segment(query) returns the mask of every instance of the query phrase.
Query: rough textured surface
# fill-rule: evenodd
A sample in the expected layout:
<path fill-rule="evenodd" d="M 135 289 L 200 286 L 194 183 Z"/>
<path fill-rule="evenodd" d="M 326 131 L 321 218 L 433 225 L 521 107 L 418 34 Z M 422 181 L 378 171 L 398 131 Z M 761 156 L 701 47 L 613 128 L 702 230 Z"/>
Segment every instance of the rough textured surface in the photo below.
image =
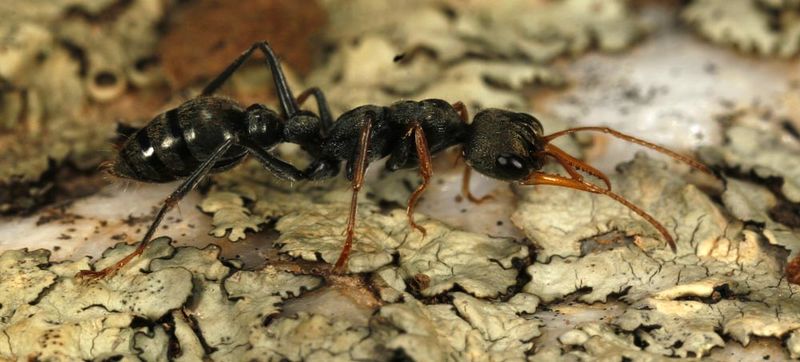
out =
<path fill-rule="evenodd" d="M 634 235 L 647 236 L 636 241 L 645 250 L 667 255 L 671 253 L 659 233 L 646 221 L 622 205 L 605 196 L 546 186 L 540 186 L 533 190 L 524 192 L 522 200 L 512 219 L 533 240 L 541 247 L 536 257 L 541 261 L 546 261 L 556 255 L 562 257 L 583 255 L 581 240 L 597 235 L 617 230 L 629 236 Z M 619 173 L 612 176 L 612 188 L 662 222 L 666 228 L 672 232 L 678 247 L 678 255 L 715 242 L 727 227 L 728 223 L 709 197 L 668 169 L 666 163 L 649 159 L 645 154 L 639 153 L 632 162 L 618 166 Z M 527 216 L 541 209 L 548 210 L 548 218 L 535 218 Z M 614 243 L 614 235 L 610 235 L 610 243 Z"/>
<path fill-rule="evenodd" d="M 764 56 L 770 55 L 784 57 L 795 56 L 800 50 L 800 15 L 797 11 L 795 2 L 791 1 L 753 0 L 696 0 L 687 6 L 682 14 L 682 18 L 694 27 L 703 36 L 716 43 L 733 46 L 744 52 L 753 53 Z M 767 4 L 769 8 L 762 5 Z"/>
<path fill-rule="evenodd" d="M 150 88 L 158 84 L 161 77 L 157 67 L 152 66 L 154 49 L 157 39 L 156 24 L 163 19 L 170 2 L 165 0 L 137 0 L 133 1 L 58 1 L 46 2 L 8 1 L 0 5 L 0 17 L 7 19 L 0 27 L 0 147 L 4 150 L 0 155 L 0 203 L 0 214 L 28 211 L 50 198 L 61 180 L 54 179 L 55 170 L 68 164 L 81 170 L 92 169 L 107 157 L 108 143 L 113 136 L 115 112 L 108 112 L 108 102 L 121 98 L 129 87 Z"/>
<path fill-rule="evenodd" d="M 665 224 L 678 243 L 677 254 L 670 251 L 650 224 L 608 198 L 551 187 L 508 187 L 476 177 L 473 189 L 496 198 L 480 206 L 457 200 L 461 166 L 453 167 L 456 155 L 445 152 L 435 159 L 435 179 L 414 217 L 429 231 L 425 237 L 409 227 L 403 211 L 407 197 L 420 180 L 416 172 L 371 172 L 362 194 L 350 275 L 335 276 L 325 273 L 340 251 L 349 192 L 349 182 L 284 184 L 269 177 L 259 165 L 251 162 L 215 177 L 202 196 L 193 192 L 156 232 L 176 240 L 158 239 L 143 255 L 112 278 L 93 284 L 79 284 L 72 278 L 79 269 L 106 267 L 130 251 L 147 226 L 154 209 L 175 185 L 143 186 L 125 191 L 108 188 L 89 198 L 24 219 L 3 219 L 0 235 L 0 359 L 287 360 L 634 360 L 653 361 L 702 355 L 714 359 L 784 359 L 800 355 L 800 330 L 794 281 L 800 280 L 792 153 L 797 149 L 795 110 L 797 70 L 711 47 L 674 28 L 679 10 L 644 4 L 635 11 L 627 1 L 564 1 L 486 2 L 412 1 L 388 5 L 377 2 L 321 1 L 330 14 L 323 64 L 306 79 L 290 78 L 294 90 L 315 84 L 325 89 L 337 112 L 368 102 L 385 104 L 401 98 L 436 97 L 464 101 L 473 113 L 483 107 L 507 107 L 537 113 L 549 133 L 572 123 L 620 125 L 627 132 L 674 146 L 711 145 L 701 152 L 703 160 L 727 174 L 724 185 L 655 158 L 607 148 L 603 137 L 563 138 L 566 151 L 605 162 L 615 189 Z M 245 68 L 229 85 L 236 99 L 264 101 L 269 77 L 260 64 Z M 796 3 L 759 0 L 759 6 L 736 11 L 791 11 Z M 294 148 L 274 150 L 300 167 L 308 161 Z M 570 57 L 589 50 L 618 51 L 643 40 L 626 53 Z M 110 2 L 87 2 L 78 6 L 93 15 Z M 84 257 L 124 240 L 95 262 Z M 655 29 L 651 37 L 641 38 L 643 28 Z"/>
<path fill-rule="evenodd" d="M 460 100 L 473 108 L 496 107 L 524 109 L 525 102 L 518 92 L 525 84 L 539 83 L 552 86 L 564 84 L 563 76 L 545 65 L 559 55 L 574 55 L 587 51 L 593 45 L 605 51 L 619 51 L 629 46 L 644 33 L 642 28 L 623 1 L 574 0 L 553 2 L 541 1 L 515 1 L 496 4 L 491 2 L 409 1 L 400 4 L 388 2 L 328 0 L 322 2 L 329 12 L 329 29 L 324 38 L 340 46 L 329 58 L 326 65 L 310 75 L 308 83 L 324 86 L 335 111 L 340 112 L 361 104 L 388 104 L 400 96 L 417 98 L 434 97 L 455 101 Z M 492 61 L 474 61 L 471 54 L 478 54 Z M 528 61 L 515 61 L 521 56 Z"/>

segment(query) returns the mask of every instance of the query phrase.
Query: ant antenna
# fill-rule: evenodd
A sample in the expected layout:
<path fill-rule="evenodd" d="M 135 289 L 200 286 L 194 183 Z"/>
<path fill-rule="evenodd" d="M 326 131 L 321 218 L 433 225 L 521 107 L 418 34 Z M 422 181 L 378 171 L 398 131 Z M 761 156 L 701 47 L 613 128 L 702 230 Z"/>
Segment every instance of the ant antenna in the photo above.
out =
<path fill-rule="evenodd" d="M 570 188 L 593 193 L 606 195 L 627 207 L 643 218 L 656 228 L 662 235 L 674 253 L 677 251 L 676 243 L 670 235 L 665 227 L 650 215 L 623 197 L 611 191 L 581 180 L 573 179 L 551 174 L 535 171 L 528 176 L 525 180 L 521 181 L 521 184 L 528 185 L 550 185 Z"/>
<path fill-rule="evenodd" d="M 543 137 L 544 141 L 548 143 L 552 140 L 567 134 L 570 134 L 582 131 L 589 131 L 600 132 L 608 134 L 628 142 L 643 146 L 669 156 L 679 161 L 683 162 L 696 169 L 716 177 L 714 173 L 705 165 L 687 156 L 675 152 L 660 146 L 626 134 L 617 131 L 607 127 L 577 127 L 559 131 Z"/>
<path fill-rule="evenodd" d="M 617 131 L 607 127 L 578 127 L 564 130 L 542 137 L 545 144 L 542 154 L 552 157 L 568 172 L 571 178 L 539 172 L 531 173 L 521 184 L 534 185 L 549 185 L 565 187 L 608 196 L 636 213 L 655 227 L 664 238 L 674 253 L 676 249 L 676 245 L 674 240 L 668 232 L 666 228 L 653 217 L 620 195 L 611 191 L 611 183 L 606 175 L 584 162 L 577 159 L 550 143 L 554 139 L 569 134 L 584 131 L 602 132 L 631 143 L 637 144 L 651 149 L 671 157 L 705 173 L 717 177 L 708 167 L 693 159 L 652 143 L 640 139 Z M 602 180 L 607 185 L 605 189 L 585 181 L 578 171 L 582 171 Z"/>

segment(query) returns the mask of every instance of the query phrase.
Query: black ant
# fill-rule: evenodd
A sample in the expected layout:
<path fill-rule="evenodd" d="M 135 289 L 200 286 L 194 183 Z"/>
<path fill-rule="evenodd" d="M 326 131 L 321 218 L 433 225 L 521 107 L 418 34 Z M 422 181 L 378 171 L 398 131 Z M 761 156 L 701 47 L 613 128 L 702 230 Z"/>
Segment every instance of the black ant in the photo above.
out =
<path fill-rule="evenodd" d="M 296 98 L 292 95 L 276 56 L 266 42 L 258 42 L 242 54 L 203 90 L 200 96 L 154 118 L 148 125 L 132 134 L 122 146 L 118 156 L 109 166 L 109 173 L 146 182 L 163 182 L 186 178 L 166 200 L 136 250 L 112 266 L 100 271 L 82 271 L 80 275 L 95 278 L 107 276 L 122 267 L 145 249 L 165 214 L 208 173 L 226 170 L 241 162 L 247 154 L 252 154 L 275 176 L 289 181 L 326 179 L 337 175 L 342 161 L 346 163 L 346 177 L 352 181 L 352 195 L 344 245 L 333 269 L 334 274 L 345 272 L 354 236 L 358 196 L 369 163 L 388 156 L 386 167 L 390 171 L 418 167 L 423 181 L 410 196 L 406 210 L 410 226 L 425 234 L 425 229 L 414 222 L 413 211 L 417 201 L 425 190 L 433 174 L 431 155 L 453 146 L 461 145 L 466 166 L 461 190 L 470 201 L 481 202 L 469 192 L 470 169 L 497 179 L 528 185 L 553 185 L 607 195 L 637 213 L 656 228 L 674 251 L 676 247 L 666 228 L 647 213 L 612 191 L 608 178 L 600 171 L 573 157 L 550 143 L 554 138 L 580 131 L 599 131 L 659 151 L 705 172 L 712 173 L 707 167 L 692 159 L 656 145 L 605 127 L 579 127 L 545 135 L 540 122 L 531 115 L 498 109 L 487 109 L 478 113 L 470 124 L 466 108 L 462 102 L 451 104 L 443 100 L 400 101 L 388 106 L 365 105 L 346 112 L 334 122 L 323 94 L 318 88 L 311 88 Z M 281 115 L 259 104 L 243 109 L 233 100 L 212 95 L 257 48 L 263 52 L 274 79 L 282 111 Z M 281 142 L 300 144 L 315 160 L 303 172 L 267 152 L 270 148 Z M 555 159 L 568 172 L 569 177 L 539 172 L 548 157 Z M 315 96 L 319 116 L 298 107 L 310 96 Z M 605 183 L 605 188 L 586 182 L 578 171 L 597 177 Z"/>

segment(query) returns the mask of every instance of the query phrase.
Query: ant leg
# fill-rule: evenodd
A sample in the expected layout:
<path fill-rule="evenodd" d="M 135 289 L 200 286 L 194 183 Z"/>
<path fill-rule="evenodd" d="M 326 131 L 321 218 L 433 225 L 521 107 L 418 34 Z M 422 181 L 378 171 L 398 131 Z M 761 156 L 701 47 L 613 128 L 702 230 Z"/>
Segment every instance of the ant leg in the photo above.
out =
<path fill-rule="evenodd" d="M 433 172 L 432 168 L 431 155 L 429 151 L 427 141 L 423 129 L 419 123 L 415 123 L 413 127 L 414 139 L 419 162 L 419 168 L 423 181 L 412 194 L 409 199 L 406 212 L 410 226 L 420 231 L 423 235 L 423 238 L 426 234 L 426 229 L 418 224 L 414 221 L 413 212 L 415 206 L 420 196 L 424 192 L 428 185 Z"/>
<path fill-rule="evenodd" d="M 372 126 L 372 116 L 368 115 L 364 120 L 360 133 L 352 181 L 352 194 L 347 226 L 345 243 L 333 269 L 333 273 L 340 274 L 344 273 L 352 246 L 357 210 L 357 206 L 358 194 L 363 185 L 363 182 L 368 162 L 368 156 L 369 142 Z"/>
<path fill-rule="evenodd" d="M 153 235 L 167 212 L 172 208 L 207 175 L 217 160 L 228 150 L 232 143 L 232 139 L 228 139 L 222 144 L 188 177 L 184 180 L 172 194 L 167 198 L 148 229 L 144 237 L 136 249 L 131 253 L 113 265 L 98 271 L 85 270 L 78 273 L 76 278 L 99 279 L 112 275 L 127 264 L 135 257 L 142 254 L 150 242 Z"/>
<path fill-rule="evenodd" d="M 248 142 L 242 142 L 241 145 L 245 147 L 251 154 L 255 156 L 265 169 L 281 179 L 291 182 L 296 182 L 307 178 L 305 174 L 290 164 L 274 156 L 262 148 Z"/>
<path fill-rule="evenodd" d="M 491 195 L 485 195 L 479 198 L 473 195 L 470 190 L 471 168 L 465 164 L 465 166 L 462 177 L 461 195 L 474 204 L 479 204 L 493 198 Z M 469 120 L 469 116 L 468 111 L 464 103 L 459 100 L 451 105 L 456 111 L 458 113 L 461 120 L 464 124 L 468 124 Z"/>
<path fill-rule="evenodd" d="M 306 90 L 296 97 L 298 105 L 302 105 L 309 96 L 313 95 L 316 101 L 318 109 L 318 113 L 322 122 L 323 134 L 326 135 L 332 126 L 333 120 L 328 104 L 323 92 L 317 87 L 313 87 Z"/>
<path fill-rule="evenodd" d="M 257 48 L 265 55 L 267 64 L 271 71 L 277 93 L 284 115 L 289 119 L 297 113 L 298 107 L 292 94 L 287 81 L 277 57 L 272 49 L 266 41 L 261 41 L 255 43 L 238 57 L 220 74 L 205 87 L 201 93 L 202 96 L 207 96 L 213 94 L 252 54 Z"/>
<path fill-rule="evenodd" d="M 454 103 L 453 102 L 452 106 L 456 111 L 459 115 L 462 122 L 465 124 L 469 123 L 469 118 L 468 111 L 464 103 L 460 101 L 458 101 Z"/>
<path fill-rule="evenodd" d="M 570 188 L 593 193 L 606 195 L 627 207 L 636 213 L 656 228 L 666 240 L 673 252 L 676 252 L 675 240 L 671 237 L 666 228 L 650 215 L 626 199 L 619 195 L 608 190 L 600 188 L 595 185 L 564 177 L 540 172 L 533 172 L 524 180 L 519 183 L 525 185 L 550 185 Z"/>
<path fill-rule="evenodd" d="M 470 185 L 471 173 L 472 170 L 470 166 L 465 164 L 465 166 L 462 177 L 461 193 L 463 197 L 467 198 L 471 203 L 479 204 L 494 198 L 490 193 L 481 197 L 477 197 L 471 193 L 470 189 Z"/>
<path fill-rule="evenodd" d="M 323 92 L 318 87 L 312 87 L 301 93 L 297 98 L 297 102 L 300 106 L 306 101 L 309 96 L 313 95 L 316 101 L 318 110 L 319 118 L 321 121 L 321 132 L 322 137 L 326 137 L 332 127 L 333 121 L 333 117 L 326 99 Z M 339 170 L 339 161 L 328 159 L 321 157 L 321 150 L 317 150 L 313 156 L 317 159 L 308 166 L 305 172 L 309 179 L 316 180 L 331 178 L 337 175 Z M 306 147 L 304 150 L 309 151 Z"/>
<path fill-rule="evenodd" d="M 611 135 L 620 139 L 646 147 L 667 155 L 677 160 L 685 163 L 694 168 L 711 175 L 715 174 L 705 165 L 687 156 L 679 154 L 666 148 L 657 145 L 640 139 L 617 131 L 607 127 L 577 127 L 556 132 L 543 138 L 545 142 L 549 142 L 554 139 L 561 136 L 581 131 L 587 131 L 602 132 Z"/>
<path fill-rule="evenodd" d="M 573 157 L 559 148 L 551 144 L 545 144 L 544 152 L 557 160 L 567 171 L 573 179 L 583 182 L 583 177 L 575 170 L 577 169 L 585 172 L 602 180 L 606 185 L 608 191 L 612 189 L 609 179 L 605 174 L 586 163 Z"/>

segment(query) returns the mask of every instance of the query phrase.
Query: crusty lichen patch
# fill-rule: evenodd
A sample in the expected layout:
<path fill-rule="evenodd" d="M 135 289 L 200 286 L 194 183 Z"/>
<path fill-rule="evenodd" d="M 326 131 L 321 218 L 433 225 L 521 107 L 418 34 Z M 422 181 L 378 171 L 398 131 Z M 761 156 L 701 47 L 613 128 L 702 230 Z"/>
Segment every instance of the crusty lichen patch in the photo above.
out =
<path fill-rule="evenodd" d="M 4 252 L 0 257 L 0 322 L 5 323 L 12 314 L 15 309 L 25 304 L 30 303 L 37 299 L 41 292 L 52 285 L 57 277 L 56 274 L 45 269 L 50 252 L 42 249 L 30 252 L 24 249 Z"/>
<path fill-rule="evenodd" d="M 560 86 L 565 82 L 563 76 L 545 64 L 561 55 L 576 55 L 594 47 L 604 51 L 616 51 L 626 48 L 643 35 L 643 28 L 625 1 L 572 0 L 552 2 L 548 1 L 479 2 L 441 1 L 437 2 L 409 1 L 401 4 L 389 2 L 328 0 L 323 2 L 329 13 L 329 30 L 324 32 L 326 40 L 337 45 L 324 67 L 312 72 L 306 83 L 325 89 L 332 107 L 337 114 L 362 104 L 388 104 L 399 98 L 420 98 L 433 97 L 462 102 L 473 108 L 498 107 L 524 109 L 526 103 L 519 90 L 528 85 Z M 475 54 L 487 59 L 475 60 Z M 522 57 L 525 61 L 513 60 Z"/>
<path fill-rule="evenodd" d="M 419 292 L 429 297 L 446 292 L 457 285 L 478 296 L 496 296 L 515 284 L 518 272 L 512 265 L 513 260 L 528 257 L 527 247 L 513 240 L 480 235 L 456 230 L 420 214 L 415 215 L 416 222 L 426 229 L 426 236 L 410 227 L 404 211 L 401 207 L 385 213 L 373 202 L 364 197 L 359 206 L 353 249 L 348 265 L 349 272 L 372 272 L 389 265 L 401 280 L 424 280 L 419 286 Z M 244 217 L 243 221 L 255 217 L 278 219 L 274 228 L 281 234 L 276 242 L 284 253 L 307 260 L 319 260 L 331 264 L 337 260 L 343 244 L 349 205 L 349 188 L 340 184 L 341 188 L 328 191 L 307 192 L 301 195 L 262 187 L 250 195 L 254 202 L 252 216 Z M 240 197 L 224 191 L 211 193 L 203 205 L 205 211 L 214 213 L 215 217 L 226 210 L 210 207 L 217 200 Z M 257 185 L 239 183 L 237 190 L 257 190 Z M 398 192 L 383 191 L 389 194 L 407 194 L 400 183 L 395 183 Z"/>
<path fill-rule="evenodd" d="M 1 256 L 6 274 L 0 281 L 0 287 L 5 289 L 0 327 L 5 338 L 0 340 L 0 357 L 13 359 L 31 356 L 38 358 L 92 359 L 118 356 L 150 360 L 156 358 L 164 359 L 170 342 L 164 328 L 175 328 L 178 340 L 193 341 L 192 332 L 181 327 L 182 312 L 195 319 L 193 323 L 206 326 L 205 318 L 211 317 L 229 328 L 208 328 L 204 341 L 211 344 L 231 338 L 230 327 L 246 328 L 248 323 L 261 323 L 257 315 L 264 317 L 276 312 L 274 304 L 316 286 L 319 281 L 313 277 L 295 276 L 270 269 L 248 272 L 240 271 L 228 276 L 230 269 L 219 262 L 219 248 L 210 247 L 202 250 L 193 248 L 174 249 L 166 239 L 157 239 L 142 255 L 112 277 L 94 282 L 75 279 L 76 272 L 90 267 L 85 260 L 50 265 L 47 251 L 24 252 L 10 251 Z M 224 290 L 225 296 L 217 301 L 225 306 L 217 308 L 234 314 L 203 314 L 202 305 L 212 299 L 209 290 Z M 94 264 L 94 268 L 103 268 L 131 251 L 131 247 L 117 246 Z M 267 312 L 255 307 L 253 303 L 269 308 Z M 247 323 L 230 324 L 236 318 Z M 21 269 L 30 269 L 23 278 Z M 195 296 L 198 288 L 204 292 Z"/>
<path fill-rule="evenodd" d="M 563 348 L 553 345 L 547 346 L 537 351 L 534 355 L 530 357 L 529 361 L 541 362 L 557 360 L 577 360 L 581 361 L 626 359 L 630 360 L 651 362 L 656 361 L 670 361 L 674 359 L 665 357 L 661 354 L 644 351 L 635 343 L 633 336 L 615 331 L 611 326 L 597 322 L 589 322 L 581 325 L 559 336 L 558 340 Z"/>
<path fill-rule="evenodd" d="M 800 144 L 795 140 L 787 140 L 773 130 L 766 130 L 749 124 L 737 124 L 729 128 L 726 132 L 727 143 L 720 147 L 710 147 L 704 152 L 709 162 L 718 164 L 723 167 L 731 169 L 737 169 L 742 172 L 752 172 L 758 177 L 763 178 L 776 177 L 782 180 L 781 192 L 791 201 L 800 203 L 800 160 L 796 156 L 800 149 Z"/>
<path fill-rule="evenodd" d="M 621 204 L 605 196 L 550 186 L 541 186 L 534 188 L 526 187 L 522 194 L 522 200 L 511 219 L 541 248 L 536 257 L 541 261 L 546 261 L 553 256 L 567 257 L 581 255 L 582 240 L 614 230 L 623 231 L 627 236 L 638 235 L 637 244 L 648 251 L 665 255 L 670 259 L 675 257 L 667 247 L 660 234 L 647 222 Z M 724 217 L 708 196 L 669 170 L 666 163 L 650 159 L 640 152 L 633 161 L 618 166 L 619 173 L 610 176 L 613 190 L 634 203 L 660 221 L 673 235 L 678 247 L 678 256 L 684 255 L 697 248 L 709 248 L 725 230 L 728 224 Z M 532 217 L 545 211 L 548 217 Z"/>
<path fill-rule="evenodd" d="M 721 197 L 724 204 L 737 219 L 763 224 L 764 229 L 763 234 L 771 244 L 779 245 L 789 251 L 788 260 L 796 257 L 800 251 L 800 238 L 793 223 L 796 217 L 792 207 L 800 201 L 800 161 L 796 155 L 800 150 L 800 145 L 795 138 L 783 136 L 778 124 L 764 122 L 751 112 L 746 112 L 735 119 L 726 131 L 725 144 L 701 149 L 700 154 L 705 161 L 746 180 L 732 180 Z M 786 205 L 785 211 L 776 212 L 781 204 Z"/>
<path fill-rule="evenodd" d="M 0 6 L 0 17 L 5 19 L 0 26 L 0 141 L 0 188 L 18 187 L 22 190 L 11 195 L 0 193 L 0 214 L 27 211 L 46 200 L 45 194 L 54 187 L 51 174 L 43 181 L 42 175 L 67 161 L 80 169 L 92 169 L 108 156 L 101 151 L 110 151 L 109 141 L 113 136 L 114 119 L 106 112 L 98 111 L 102 103 L 118 98 L 131 86 L 146 88 L 158 82 L 161 76 L 154 64 L 154 50 L 158 34 L 157 24 L 163 19 L 170 2 L 162 0 L 104 1 L 4 1 Z"/>
<path fill-rule="evenodd" d="M 771 55 L 785 57 L 796 55 L 800 49 L 800 17 L 796 11 L 796 4 L 791 1 L 753 0 L 696 0 L 689 4 L 682 12 L 682 18 L 694 27 L 703 36 L 717 43 L 734 46 L 741 51 L 766 56 Z"/>
<path fill-rule="evenodd" d="M 545 303 L 574 295 L 580 301 L 588 303 L 602 302 L 613 296 L 631 304 L 613 324 L 646 343 L 643 351 L 666 356 L 699 356 L 725 344 L 726 337 L 747 345 L 753 336 L 784 338 L 800 327 L 796 320 L 796 287 L 783 278 L 784 253 L 770 243 L 777 229 L 792 235 L 791 231 L 770 220 L 765 211 L 773 200 L 770 193 L 737 180 L 729 180 L 722 198 L 729 211 L 724 211 L 706 195 L 667 171 L 663 163 L 639 155 L 633 162 L 619 167 L 620 174 L 611 177 L 614 188 L 662 221 L 676 237 L 678 249 L 674 255 L 663 243 L 653 240 L 658 234 L 648 234 L 646 226 L 631 220 L 627 210 L 593 195 L 574 195 L 567 204 L 556 190 L 548 192 L 550 197 L 537 196 L 540 190 L 529 191 L 514 218 L 540 246 L 540 262 L 527 268 L 532 280 L 522 290 L 540 297 Z M 616 243 L 603 248 L 591 248 L 583 239 L 613 229 L 634 236 L 633 243 Z M 534 204 L 525 204 L 535 199 L 538 208 L 554 212 L 556 216 L 547 222 L 527 216 Z M 743 221 L 757 221 L 767 224 L 767 229 L 751 229 L 739 220 L 729 220 L 723 215 L 728 212 Z M 589 343 L 584 332 L 575 332 L 567 345 Z M 583 230 L 588 225 L 605 225 L 609 226 L 598 230 Z M 584 214 L 580 208 L 596 208 Z M 656 357 L 642 354 L 645 359 Z M 568 221 L 560 221 L 559 214 Z"/>
<path fill-rule="evenodd" d="M 44 251 L 14 251 L 0 257 L 0 359 L 38 359 L 247 360 L 525 360 L 662 360 L 669 357 L 705 355 L 726 343 L 747 343 L 755 337 L 782 339 L 790 356 L 800 356 L 797 291 L 782 275 L 785 261 L 799 250 L 796 230 L 773 219 L 772 210 L 793 192 L 765 187 L 759 178 L 728 180 L 721 195 L 686 182 L 669 164 L 640 156 L 610 175 L 615 190 L 657 217 L 676 238 L 679 252 L 673 254 L 650 224 L 607 197 L 548 187 L 516 187 L 519 198 L 514 220 L 529 239 L 522 241 L 465 232 L 418 212 L 415 219 L 428 230 L 425 236 L 408 225 L 403 206 L 419 177 L 414 170 L 368 181 L 362 193 L 349 276 L 326 276 L 326 266 L 337 259 L 342 243 L 350 191 L 347 180 L 289 185 L 272 180 L 260 166 L 251 162 L 214 178 L 215 182 L 200 207 L 214 219 L 198 228 L 236 240 L 272 229 L 279 256 L 269 255 L 266 268 L 242 269 L 239 260 L 220 260 L 220 248 L 175 248 L 162 238 L 115 276 L 92 284 L 78 284 L 72 276 L 90 266 L 88 259 L 52 264 Z M 574 54 L 595 46 L 603 50 L 624 49 L 643 34 L 627 2 L 579 0 L 499 3 L 489 2 L 392 3 L 388 15 L 355 22 L 340 1 L 329 0 L 333 26 L 326 35 L 337 44 L 324 68 L 317 70 L 307 84 L 323 87 L 337 112 L 366 103 L 387 104 L 400 98 L 441 98 L 464 101 L 473 112 L 482 107 L 530 108 L 521 90 L 530 84 L 561 85 L 565 78 L 543 63 L 561 54 Z M 736 132 L 709 163 L 778 178 L 791 183 L 791 147 L 771 135 L 758 142 L 782 162 L 748 164 L 746 138 Z M 620 315 L 569 327 L 553 346 L 539 337 L 551 320 L 537 317 L 542 308 L 564 299 L 576 309 L 614 299 Z M 94 270 L 107 266 L 131 251 L 134 245 L 118 245 L 93 264 Z M 341 311 L 334 298 L 358 305 L 358 312 Z M 305 161 L 281 149 L 281 156 L 301 166 Z M 386 6 L 370 0 L 365 8 Z"/>
<path fill-rule="evenodd" d="M 59 276 L 35 301 L 30 301 L 14 309 L 2 326 L 6 339 L 0 346 L 0 356 L 7 358 L 19 358 L 31 356 L 41 359 L 63 358 L 68 359 L 83 359 L 106 358 L 116 355 L 133 356 L 138 355 L 136 334 L 140 332 L 150 334 L 147 327 L 139 327 L 133 320 L 140 319 L 155 322 L 171 310 L 180 307 L 190 295 L 192 288 L 190 271 L 180 268 L 170 268 L 145 274 L 139 270 L 154 258 L 167 256 L 174 251 L 164 239 L 160 239 L 137 261 L 113 277 L 97 283 L 85 284 L 73 278 L 78 271 L 88 267 L 86 260 L 48 266 L 46 258 L 42 264 L 49 267 L 48 273 Z M 109 251 L 96 265 L 105 265 L 130 250 L 121 247 Z"/>

